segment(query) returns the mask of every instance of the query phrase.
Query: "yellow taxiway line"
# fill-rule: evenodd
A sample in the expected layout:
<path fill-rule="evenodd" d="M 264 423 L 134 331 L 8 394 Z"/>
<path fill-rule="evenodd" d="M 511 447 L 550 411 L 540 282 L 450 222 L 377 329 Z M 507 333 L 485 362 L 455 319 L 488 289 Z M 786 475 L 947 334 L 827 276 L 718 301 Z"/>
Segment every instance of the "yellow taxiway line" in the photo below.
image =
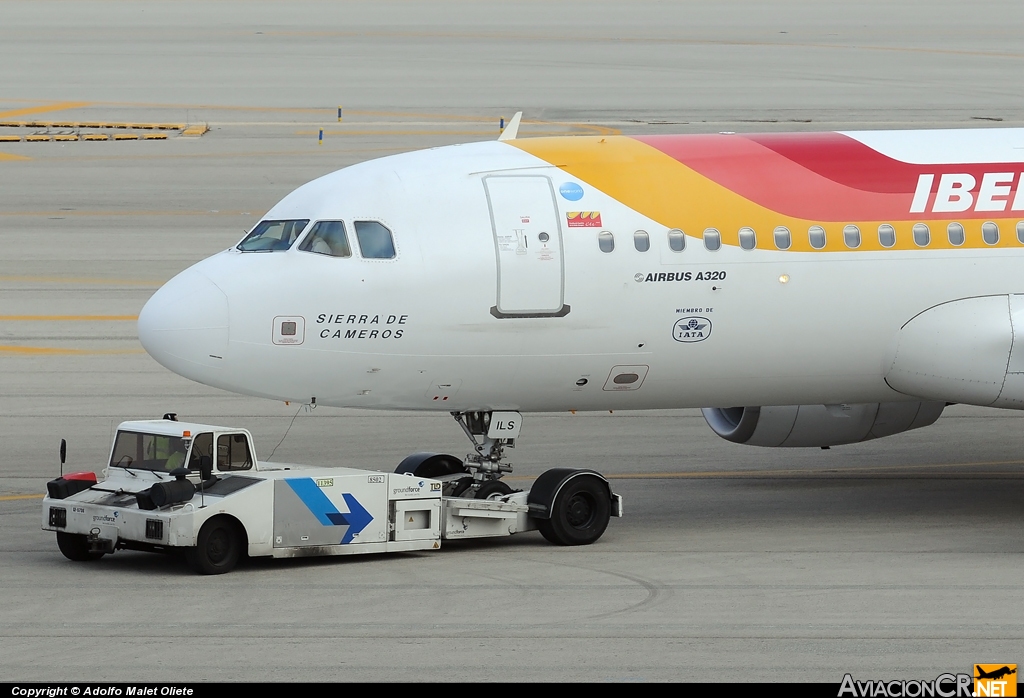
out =
<path fill-rule="evenodd" d="M 971 462 L 905 465 L 855 466 L 834 468 L 804 469 L 726 470 L 690 471 L 643 473 L 631 473 L 603 474 L 608 480 L 685 479 L 786 479 L 813 478 L 818 479 L 831 478 L 873 477 L 884 478 L 915 477 L 928 470 L 958 468 L 973 469 L 963 474 L 974 475 L 1016 477 L 1024 474 L 1011 471 L 980 471 L 973 468 L 1000 466 L 1017 466 L 1024 465 L 1024 460 Z M 534 480 L 534 476 L 505 476 L 504 480 Z"/>
<path fill-rule="evenodd" d="M 49 347 L 42 347 L 7 345 L 0 345 L 0 355 L 6 354 L 23 355 L 111 355 L 142 354 L 146 352 L 142 349 L 80 349 Z"/>
<path fill-rule="evenodd" d="M 143 209 L 139 210 L 44 210 L 0 211 L 0 217 L 74 217 L 78 216 L 99 217 L 116 217 L 169 216 L 173 217 L 184 216 L 229 216 L 252 215 L 251 212 L 232 210 L 148 210 Z M 104 159 L 126 159 L 113 157 Z"/>
<path fill-rule="evenodd" d="M 0 119 L 6 119 L 19 116 L 80 108 L 90 106 L 90 102 L 61 102 L 51 104 L 12 110 L 0 112 Z"/>
<path fill-rule="evenodd" d="M 0 321 L 135 321 L 139 317 L 135 315 L 0 315 Z"/>
<path fill-rule="evenodd" d="M 462 136 L 492 136 L 500 132 L 497 128 L 489 130 L 455 130 L 433 129 L 407 130 L 385 129 L 359 130 L 353 130 L 323 129 L 323 136 L 451 136 L 455 135 Z M 554 136 L 562 136 L 569 135 L 564 131 L 531 131 L 527 134 L 531 137 Z M 314 135 L 319 135 L 319 129 L 314 130 L 295 130 L 295 135 L 307 136 Z M 570 128 L 585 128 L 581 126 L 573 126 Z M 598 135 L 607 135 L 602 133 Z"/>
<path fill-rule="evenodd" d="M 135 286 L 158 287 L 163 285 L 164 281 L 157 281 L 134 279 L 114 279 L 74 277 L 30 276 L 0 276 L 0 283 L 37 283 L 99 285 L 122 286 Z"/>

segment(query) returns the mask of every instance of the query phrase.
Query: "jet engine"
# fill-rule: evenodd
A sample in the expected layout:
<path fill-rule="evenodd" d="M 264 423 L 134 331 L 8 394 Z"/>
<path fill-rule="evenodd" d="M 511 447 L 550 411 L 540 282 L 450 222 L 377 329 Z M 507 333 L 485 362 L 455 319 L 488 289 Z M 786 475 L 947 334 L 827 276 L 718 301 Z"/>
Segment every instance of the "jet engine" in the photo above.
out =
<path fill-rule="evenodd" d="M 887 403 L 710 408 L 702 409 L 703 416 L 716 434 L 727 440 L 741 444 L 771 447 L 821 447 L 854 443 L 879 438 L 930 425 L 936 421 L 946 406 L 945 402 L 899 402 Z"/>

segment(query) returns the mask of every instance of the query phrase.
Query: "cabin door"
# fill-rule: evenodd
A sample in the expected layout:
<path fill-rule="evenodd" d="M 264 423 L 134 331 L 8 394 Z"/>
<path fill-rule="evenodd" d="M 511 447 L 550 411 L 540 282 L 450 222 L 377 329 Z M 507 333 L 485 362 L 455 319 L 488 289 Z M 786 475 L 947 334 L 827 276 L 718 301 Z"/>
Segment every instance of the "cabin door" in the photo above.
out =
<path fill-rule="evenodd" d="M 561 229 L 554 189 L 548 177 L 533 175 L 485 176 L 484 183 L 488 201 L 497 260 L 497 279 L 496 302 L 491 311 L 496 318 L 565 316 L 569 309 L 564 303 L 564 261 Z"/>

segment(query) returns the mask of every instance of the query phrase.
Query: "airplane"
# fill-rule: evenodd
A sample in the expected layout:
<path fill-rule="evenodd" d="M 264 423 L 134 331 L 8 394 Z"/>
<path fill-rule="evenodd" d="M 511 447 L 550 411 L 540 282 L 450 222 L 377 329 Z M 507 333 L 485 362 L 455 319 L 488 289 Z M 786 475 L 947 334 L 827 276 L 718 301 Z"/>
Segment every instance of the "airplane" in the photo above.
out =
<path fill-rule="evenodd" d="M 974 678 L 981 679 L 991 679 L 998 680 L 1016 673 L 1016 668 L 1011 669 L 1009 666 L 1005 665 L 990 672 L 983 671 L 980 665 L 975 665 L 977 675 Z"/>
<path fill-rule="evenodd" d="M 518 137 L 518 113 L 498 140 L 408 152 L 358 164 L 308 182 L 281 200 L 239 243 L 179 273 L 151 297 L 137 320 L 140 342 L 154 359 L 177 374 L 226 391 L 306 404 L 354 408 L 450 412 L 473 442 L 474 454 L 434 466 L 434 474 L 471 472 L 478 486 L 509 472 L 503 449 L 515 445 L 524 412 L 701 408 L 711 430 L 731 442 L 768 447 L 828 447 L 879 438 L 931 425 L 951 402 L 1022 410 L 1024 401 L 1024 129 L 833 132 L 829 133 Z"/>

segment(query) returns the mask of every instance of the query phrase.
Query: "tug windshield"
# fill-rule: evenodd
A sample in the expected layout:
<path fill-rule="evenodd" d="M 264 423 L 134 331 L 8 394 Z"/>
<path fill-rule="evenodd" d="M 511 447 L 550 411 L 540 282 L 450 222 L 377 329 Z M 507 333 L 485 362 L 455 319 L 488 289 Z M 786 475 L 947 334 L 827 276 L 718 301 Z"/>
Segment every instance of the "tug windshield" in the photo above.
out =
<path fill-rule="evenodd" d="M 116 467 L 168 472 L 185 465 L 186 447 L 182 437 L 123 431 L 118 431 L 115 441 L 109 467 Z"/>
<path fill-rule="evenodd" d="M 244 252 L 267 252 L 288 250 L 296 240 L 309 222 L 308 218 L 298 220 L 265 220 L 260 222 L 242 241 L 236 248 Z"/>

